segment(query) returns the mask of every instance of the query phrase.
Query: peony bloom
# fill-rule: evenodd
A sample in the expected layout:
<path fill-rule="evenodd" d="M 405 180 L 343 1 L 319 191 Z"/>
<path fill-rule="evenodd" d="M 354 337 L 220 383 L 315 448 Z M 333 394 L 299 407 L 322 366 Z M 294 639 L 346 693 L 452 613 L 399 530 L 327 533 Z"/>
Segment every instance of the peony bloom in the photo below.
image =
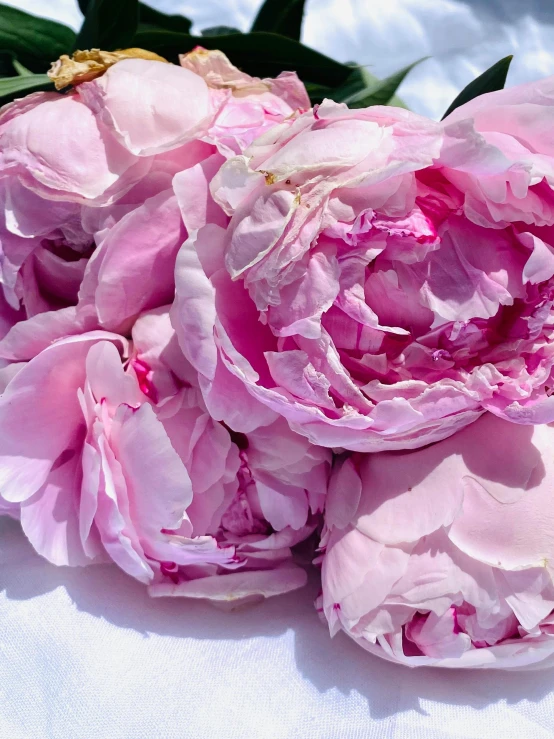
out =
<path fill-rule="evenodd" d="M 153 198 L 159 198 L 150 208 L 152 221 L 156 219 L 160 196 L 169 200 L 172 174 L 212 152 L 209 146 L 196 142 L 197 135 L 206 129 L 215 112 L 207 86 L 200 77 L 172 65 L 141 60 L 127 60 L 112 67 L 103 77 L 79 86 L 71 94 L 37 93 L 5 107 L 0 117 L 1 222 L 0 237 L 2 248 L 1 280 L 7 302 L 15 309 L 22 308 L 23 318 L 76 306 L 91 257 L 95 257 L 97 248 L 107 240 L 104 251 L 113 251 L 108 238 L 112 226 L 120 221 L 120 241 L 136 238 L 142 209 Z M 128 297 L 129 311 L 153 306 L 156 297 L 145 295 Z M 156 256 L 162 264 L 158 281 L 171 279 L 171 268 L 166 268 L 168 245 L 164 243 Z M 142 89 L 133 106 L 129 104 L 139 80 Z M 161 104 L 168 98 L 167 87 L 174 90 L 170 104 Z M 151 265 L 154 259 L 152 246 L 148 251 Z"/>
<path fill-rule="evenodd" d="M 342 629 L 365 649 L 387 659 L 414 666 L 519 668 L 541 662 L 554 655 L 554 519 L 552 499 L 554 489 L 553 428 L 546 425 L 529 426 L 515 425 L 488 413 L 473 424 L 444 441 L 419 450 L 354 456 L 338 460 L 330 483 L 323 540 L 322 593 L 317 603 L 333 634 Z"/>
<path fill-rule="evenodd" d="M 38 553 L 57 565 L 81 565 L 97 561 L 112 561 L 130 575 L 147 584 L 155 595 L 176 594 L 233 601 L 285 592 L 305 584 L 306 573 L 292 562 L 290 547 L 308 537 L 316 527 L 326 491 L 330 454 L 291 432 L 282 418 L 248 436 L 235 434 L 209 417 L 195 383 L 195 372 L 182 357 L 165 309 L 142 315 L 133 326 L 132 343 L 114 333 L 95 331 L 53 342 L 27 363 L 19 363 L 0 400 L 0 509 L 15 515 L 13 504 L 18 504 L 22 529 Z"/>
<path fill-rule="evenodd" d="M 486 410 L 517 423 L 546 423 L 554 420 L 554 399 L 549 397 L 554 356 L 552 306 L 554 287 L 553 151 L 546 129 L 554 107 L 554 79 L 482 97 L 458 109 L 440 125 L 406 111 L 379 107 L 353 111 L 329 101 L 293 121 L 284 121 L 260 137 L 240 156 L 227 161 L 210 185 L 214 200 L 202 223 L 175 187 L 185 222 L 196 221 L 196 234 L 189 228 L 189 241 L 200 262 L 192 300 L 186 282 L 178 279 L 175 321 L 183 350 L 204 377 L 203 388 L 208 404 L 223 393 L 219 383 L 230 374 L 255 399 L 286 418 L 293 429 L 318 444 L 364 452 L 418 447 L 446 437 L 477 419 Z M 186 331 L 195 314 L 203 313 L 204 330 Z"/>
<path fill-rule="evenodd" d="M 142 315 L 133 328 L 134 351 L 131 364 L 142 390 L 152 402 L 174 447 L 184 462 L 191 479 L 193 499 L 187 510 L 195 535 L 209 534 L 217 540 L 218 546 L 235 550 L 234 572 L 213 563 L 202 567 L 181 565 L 177 562 L 166 562 L 149 589 L 153 596 L 175 595 L 210 598 L 221 601 L 236 601 L 286 592 L 306 584 L 306 573 L 292 561 L 291 547 L 308 538 L 319 524 L 326 494 L 331 458 L 329 451 L 312 445 L 304 438 L 292 432 L 284 420 L 277 417 L 270 424 L 240 434 L 213 419 L 208 413 L 199 390 L 196 371 L 183 358 L 169 318 L 168 307 Z"/>
<path fill-rule="evenodd" d="M 68 94 L 36 93 L 6 106 L 0 115 L 0 282 L 5 300 L 17 317 L 11 322 L 30 321 L 29 331 L 45 331 L 48 326 L 52 339 L 99 328 L 126 334 L 139 313 L 167 304 L 173 297 L 175 258 L 186 235 L 172 188 L 173 175 L 209 158 L 222 164 L 226 156 L 237 153 L 269 124 L 294 114 L 294 109 L 278 96 L 281 89 L 276 80 L 273 94 L 247 91 L 237 100 L 229 89 L 215 89 L 192 70 L 159 61 L 126 58 L 110 67 L 102 76 L 78 85 Z M 296 103 L 307 95 L 296 75 L 289 75 L 291 85 L 282 87 L 283 96 Z M 231 65 L 223 56 L 219 66 Z M 227 117 L 236 121 L 226 127 Z M 0 357 L 10 357 L 0 349 Z"/>

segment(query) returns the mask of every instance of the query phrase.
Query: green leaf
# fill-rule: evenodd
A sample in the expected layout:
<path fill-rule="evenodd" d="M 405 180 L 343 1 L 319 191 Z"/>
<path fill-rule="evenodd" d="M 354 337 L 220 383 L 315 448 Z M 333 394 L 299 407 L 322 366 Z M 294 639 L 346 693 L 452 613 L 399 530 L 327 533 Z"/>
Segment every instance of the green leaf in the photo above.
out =
<path fill-rule="evenodd" d="M 30 75 L 11 77 L 0 79 L 0 105 L 4 105 L 16 98 L 22 97 L 32 92 L 51 89 L 54 90 L 54 86 L 50 79 L 46 75 L 40 74 L 30 74 Z"/>
<path fill-rule="evenodd" d="M 374 75 L 364 67 L 350 62 L 349 66 L 353 68 L 348 77 L 344 83 L 333 90 L 330 90 L 327 96 L 338 102 L 343 102 L 347 99 L 371 87 L 379 82 L 379 78 Z"/>
<path fill-rule="evenodd" d="M 309 81 L 304 81 L 305 86 L 312 105 L 317 103 L 321 103 L 324 98 L 336 99 L 333 95 L 335 89 L 339 89 L 316 83 L 313 83 Z"/>
<path fill-rule="evenodd" d="M 78 0 L 78 4 L 80 9 L 84 16 L 85 15 L 86 15 L 88 8 L 90 4 L 90 0 Z"/>
<path fill-rule="evenodd" d="M 396 91 L 407 75 L 413 68 L 427 57 L 411 64 L 383 80 L 378 80 L 375 78 L 368 77 L 368 83 L 366 87 L 360 91 L 343 97 L 341 101 L 345 103 L 352 108 L 361 108 L 376 105 L 397 105 L 401 102 L 401 107 L 405 107 L 401 100 L 395 96 Z"/>
<path fill-rule="evenodd" d="M 513 56 L 509 55 L 496 63 L 465 87 L 455 99 L 445 113 L 442 119 L 443 120 L 458 107 L 483 94 L 500 90 L 504 88 L 508 72 Z"/>
<path fill-rule="evenodd" d="M 13 67 L 18 76 L 30 76 L 34 74 L 23 65 L 14 57 L 12 60 Z"/>
<path fill-rule="evenodd" d="M 238 29 L 232 27 L 224 26 L 216 26 L 214 27 L 206 28 L 201 31 L 202 36 L 205 37 L 207 36 L 210 37 L 233 34 L 241 34 L 242 32 Z"/>
<path fill-rule="evenodd" d="M 139 3 L 139 27 L 141 30 L 164 29 L 189 34 L 192 23 L 188 18 L 180 15 L 168 15 L 158 11 L 143 3 Z M 150 27 L 146 29 L 145 26 Z"/>
<path fill-rule="evenodd" d="M 92 0 L 88 6 L 86 16 L 76 41 L 76 48 L 83 49 L 99 48 L 108 51 L 129 47 L 137 29 L 139 16 L 138 0 Z"/>
<path fill-rule="evenodd" d="M 347 66 L 351 68 L 350 74 L 342 84 L 334 88 L 307 82 L 306 87 L 312 104 L 320 103 L 325 97 L 339 103 L 358 97 L 363 98 L 380 89 L 382 97 L 387 97 L 387 80 L 382 81 L 364 67 L 349 62 Z M 385 104 L 393 106 L 405 108 L 405 103 L 396 95 L 392 95 Z M 364 107 L 360 104 L 355 102 L 351 107 Z"/>
<path fill-rule="evenodd" d="M 179 54 L 193 50 L 198 45 L 210 49 L 219 49 L 229 57 L 231 62 L 247 73 L 262 77 L 275 77 L 283 71 L 288 70 L 296 71 L 301 79 L 322 85 L 334 87 L 343 83 L 351 72 L 350 68 L 291 39 L 271 33 L 251 33 L 212 37 L 198 37 L 166 31 L 139 31 L 134 38 L 133 45 L 153 51 L 171 61 L 177 62 Z"/>
<path fill-rule="evenodd" d="M 251 31 L 256 32 L 270 32 L 286 36 L 295 40 L 300 40 L 304 10 L 305 0 L 265 0 L 258 13 L 253 23 Z"/>
<path fill-rule="evenodd" d="M 33 72 L 45 72 L 53 61 L 59 58 L 61 54 L 70 52 L 74 45 L 76 36 L 72 30 L 64 25 L 28 14 L 8 6 L 0 5 L 0 49 L 11 53 L 18 58 L 23 65 Z"/>

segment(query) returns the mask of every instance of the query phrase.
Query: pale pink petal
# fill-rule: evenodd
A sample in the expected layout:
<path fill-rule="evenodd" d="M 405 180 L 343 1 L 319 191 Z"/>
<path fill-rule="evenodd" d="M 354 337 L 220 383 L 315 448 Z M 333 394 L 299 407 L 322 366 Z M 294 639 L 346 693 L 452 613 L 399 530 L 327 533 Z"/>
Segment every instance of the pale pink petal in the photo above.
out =
<path fill-rule="evenodd" d="M 103 340 L 116 340 L 120 347 L 125 345 L 124 340 L 104 332 L 92 332 L 79 337 L 65 339 L 50 346 L 27 364 L 13 379 L 0 399 L 0 458 L 1 462 L 0 489 L 3 497 L 10 501 L 20 501 L 28 499 L 44 485 L 55 462 L 66 449 L 73 447 L 84 426 L 84 422 L 76 390 L 83 386 L 85 378 L 85 358 L 93 343 Z"/>
<path fill-rule="evenodd" d="M 0 169 L 6 170 L 25 167 L 26 173 L 22 178 L 27 187 L 40 187 L 63 192 L 74 198 L 96 198 L 102 195 L 124 175 L 135 162 L 135 157 L 114 140 L 100 127 L 92 112 L 73 94 L 43 93 L 35 99 L 35 104 L 2 125 L 0 120 Z"/>
<path fill-rule="evenodd" d="M 149 588 L 149 594 L 155 597 L 168 596 L 177 596 L 206 599 L 216 603 L 226 605 L 231 607 L 292 591 L 304 586 L 307 581 L 307 575 L 304 569 L 297 566 L 285 565 L 272 570 L 238 571 L 222 575 L 202 577 L 181 582 L 176 584 L 168 583 L 152 584 Z"/>
<path fill-rule="evenodd" d="M 90 548 L 85 554 L 79 537 L 78 496 L 82 475 L 80 455 L 78 449 L 70 449 L 67 461 L 60 459 L 56 468 L 52 470 L 47 480 L 40 490 L 21 505 L 21 524 L 24 532 L 36 551 L 55 565 L 84 565 L 89 563 L 94 556 Z M 97 548 L 96 554 L 100 553 Z"/>
<path fill-rule="evenodd" d="M 174 293 L 174 272 L 177 253 L 186 236 L 175 197 L 169 192 L 162 192 L 123 218 L 109 233 L 103 242 L 98 256 L 99 268 L 97 278 L 91 272 L 88 279 L 97 280 L 94 292 L 94 303 L 101 325 L 112 330 L 124 332 L 140 312 L 167 304 L 172 300 Z"/>
<path fill-rule="evenodd" d="M 158 153 L 172 149 L 197 136 L 207 124 L 212 114 L 211 105 L 207 85 L 199 76 L 178 66 L 140 59 L 129 59 L 121 61 L 96 80 L 79 85 L 79 96 L 95 115 L 114 132 L 125 147 L 134 154 L 141 155 Z"/>

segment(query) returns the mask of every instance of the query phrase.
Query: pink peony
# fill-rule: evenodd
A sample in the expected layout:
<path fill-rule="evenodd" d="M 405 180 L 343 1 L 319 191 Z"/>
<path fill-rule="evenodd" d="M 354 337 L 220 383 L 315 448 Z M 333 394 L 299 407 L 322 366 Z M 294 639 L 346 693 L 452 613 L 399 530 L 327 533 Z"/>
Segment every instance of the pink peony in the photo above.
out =
<path fill-rule="evenodd" d="M 554 357 L 552 306 L 554 298 L 554 172 L 548 123 L 554 108 L 553 79 L 479 98 L 438 124 L 399 109 L 378 107 L 355 111 L 329 101 L 293 121 L 286 120 L 261 136 L 240 156 L 227 161 L 210 185 L 214 200 L 199 216 L 199 208 L 186 201 L 177 176 L 174 184 L 190 237 L 181 254 L 183 270 L 197 258 L 193 286 L 177 265 L 177 298 L 173 317 L 184 352 L 201 374 L 205 400 L 219 418 L 234 411 L 221 402 L 230 378 L 254 399 L 287 419 L 293 429 L 318 444 L 360 451 L 415 448 L 446 437 L 474 421 L 486 410 L 521 424 L 554 422 L 554 398 L 549 398 Z M 244 399 L 245 416 L 252 411 Z"/>
<path fill-rule="evenodd" d="M 37 93 L 5 107 L 0 117 L 1 229 L 2 256 L 1 277 L 5 297 L 15 310 L 21 305 L 26 319 L 45 312 L 76 305 L 90 258 L 116 221 L 125 220 L 131 233 L 134 212 L 150 199 L 170 190 L 172 174 L 211 152 L 209 147 L 195 143 L 196 135 L 206 129 L 214 113 L 208 89 L 203 80 L 185 70 L 158 62 L 127 60 L 114 66 L 101 78 L 82 85 L 70 94 Z M 134 96 L 134 106 L 128 104 L 140 79 L 141 96 Z M 175 90 L 170 102 L 162 103 L 168 100 L 167 88 Z M 160 247 L 162 263 L 168 247 Z M 188 98 L 196 99 L 196 105 L 189 105 Z M 151 302 L 143 295 L 143 303 Z M 173 148 L 171 158 L 166 152 Z"/>
<path fill-rule="evenodd" d="M 195 372 L 182 357 L 165 308 L 142 315 L 133 326 L 132 343 L 112 333 L 96 331 L 55 341 L 27 363 L 19 363 L 0 400 L 0 510 L 17 515 L 12 506 L 19 503 L 21 526 L 36 551 L 57 565 L 78 565 L 111 560 L 130 575 L 151 586 L 153 595 L 184 595 L 232 602 L 284 592 L 305 584 L 305 571 L 292 562 L 290 547 L 308 537 L 316 527 L 326 491 L 330 454 L 290 431 L 282 418 L 248 435 L 236 434 L 209 417 L 197 388 Z"/>
<path fill-rule="evenodd" d="M 323 540 L 322 596 L 317 600 L 333 634 L 342 629 L 365 649 L 387 659 L 414 666 L 519 668 L 551 659 L 554 654 L 554 518 L 552 503 L 554 488 L 554 428 L 546 425 L 526 426 L 512 424 L 488 413 L 473 424 L 448 439 L 420 450 L 352 456 L 338 460 L 330 483 Z"/>
<path fill-rule="evenodd" d="M 29 320 L 29 327 L 18 327 L 17 331 L 48 333 L 50 339 L 99 328 L 126 334 L 139 313 L 167 304 L 173 297 L 175 258 L 186 234 L 172 189 L 172 176 L 209 158 L 221 165 L 227 156 L 236 153 L 269 125 L 295 113 L 284 97 L 296 104 L 308 98 L 296 75 L 287 75 L 288 87 L 271 80 L 276 92 L 247 91 L 236 99 L 231 89 L 215 89 L 192 70 L 156 61 L 129 59 L 116 63 L 103 76 L 77 86 L 70 94 L 36 93 L 5 107 L 0 115 L 0 280 L 5 300 L 13 313 L 10 324 Z M 10 347 L 0 348 L 0 356 L 9 359 L 14 337 L 9 337 Z M 219 59 L 220 68 L 232 67 L 225 57 Z"/>

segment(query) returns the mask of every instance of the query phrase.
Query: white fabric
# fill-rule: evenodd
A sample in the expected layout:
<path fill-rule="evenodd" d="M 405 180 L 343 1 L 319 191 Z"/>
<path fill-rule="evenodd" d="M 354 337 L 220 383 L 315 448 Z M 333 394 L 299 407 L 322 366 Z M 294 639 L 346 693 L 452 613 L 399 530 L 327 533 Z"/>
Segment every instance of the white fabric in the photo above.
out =
<path fill-rule="evenodd" d="M 111 566 L 71 569 L 52 567 L 31 552 L 16 523 L 4 518 L 0 523 L 0 738 L 5 739 L 370 739 L 545 739 L 554 735 L 554 670 L 516 673 L 413 671 L 370 657 L 341 634 L 331 641 L 312 608 L 317 582 L 298 592 L 240 612 L 224 613 L 204 604 L 177 600 L 149 600 L 142 587 Z M 461 86 L 503 55 L 516 51 L 511 84 L 554 73 L 554 6 L 545 0 L 310 0 L 304 40 L 335 57 L 373 63 L 376 74 L 384 75 L 420 56 L 434 54 L 403 87 L 402 94 L 414 110 L 439 117 Z M 150 0 L 159 8 L 175 12 L 179 9 L 197 21 L 197 27 L 228 24 L 246 28 L 254 13 L 257 0 Z M 80 17 L 73 0 L 9 0 L 10 4 L 78 25 Z"/>
<path fill-rule="evenodd" d="M 448 672 L 426 669 L 411 670 L 368 655 L 341 633 L 331 641 L 325 627 L 318 620 L 312 606 L 317 582 L 301 591 L 241 611 L 225 613 L 207 605 L 178 599 L 150 600 L 141 586 L 110 565 L 73 569 L 52 567 L 33 554 L 14 522 L 0 519 L 0 736 L 4 739 L 387 739 L 548 739 L 554 732 L 554 671 L 523 673 Z"/>

